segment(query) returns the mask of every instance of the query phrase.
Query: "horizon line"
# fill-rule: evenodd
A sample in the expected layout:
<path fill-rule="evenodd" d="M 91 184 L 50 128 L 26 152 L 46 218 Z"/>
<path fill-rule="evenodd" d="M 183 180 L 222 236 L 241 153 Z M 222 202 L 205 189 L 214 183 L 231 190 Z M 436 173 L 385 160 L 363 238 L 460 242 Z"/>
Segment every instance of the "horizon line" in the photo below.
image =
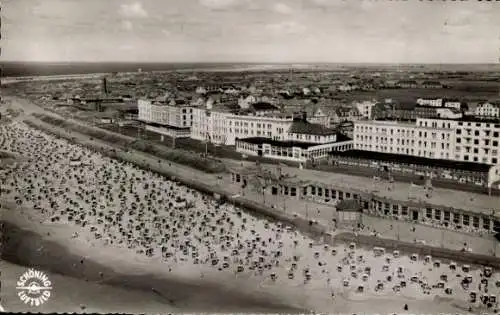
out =
<path fill-rule="evenodd" d="M 131 64 L 135 63 L 152 64 L 157 64 L 161 63 L 166 64 L 271 64 L 269 65 L 302 64 L 310 65 L 319 64 L 355 64 L 378 65 L 500 65 L 500 62 L 365 62 L 347 61 L 343 62 L 323 61 L 284 61 L 280 62 L 266 61 L 258 62 L 260 61 L 132 61 L 134 60 L 126 61 L 118 61 L 114 60 L 100 61 L 38 61 L 29 60 L 31 61 L 15 60 L 1 60 L 0 64 L 5 63 L 28 63 L 51 64 L 87 63 L 127 63 Z"/>

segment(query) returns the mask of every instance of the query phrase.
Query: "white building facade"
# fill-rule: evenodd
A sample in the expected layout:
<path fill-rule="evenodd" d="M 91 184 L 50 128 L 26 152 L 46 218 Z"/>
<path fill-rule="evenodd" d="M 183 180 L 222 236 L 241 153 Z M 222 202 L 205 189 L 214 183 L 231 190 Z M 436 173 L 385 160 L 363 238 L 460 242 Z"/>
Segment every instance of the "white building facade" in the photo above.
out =
<path fill-rule="evenodd" d="M 205 108 L 193 108 L 193 123 L 191 127 L 191 138 L 203 141 L 209 141 L 216 144 L 225 144 L 230 145 L 227 141 L 228 137 L 227 132 L 228 132 L 227 125 L 227 118 L 230 114 L 229 112 L 217 111 Z"/>
<path fill-rule="evenodd" d="M 257 142 L 253 142 L 254 138 L 248 139 L 240 139 L 236 141 L 236 151 L 251 156 L 259 156 L 279 160 L 303 163 L 307 161 L 327 158 L 332 151 L 345 151 L 353 149 L 353 141 L 351 140 L 340 142 L 335 142 L 313 145 L 302 145 L 299 143 L 295 143 L 288 145 L 282 143 L 276 144 L 271 141 L 267 142 L 263 141 Z"/>
<path fill-rule="evenodd" d="M 500 106 L 497 104 L 493 104 L 489 102 L 484 102 L 486 103 L 482 103 L 478 104 L 476 108 L 474 113 L 477 117 L 484 118 L 500 118 Z"/>
<path fill-rule="evenodd" d="M 500 124 L 477 121 L 467 121 L 444 119 L 432 119 L 418 118 L 416 124 L 412 124 L 390 121 L 361 121 L 355 122 L 354 133 L 354 149 L 377 152 L 408 155 L 434 159 L 442 159 L 466 162 L 474 162 L 495 165 L 499 164 L 500 158 L 499 142 Z"/>
<path fill-rule="evenodd" d="M 423 106 L 429 106 L 438 107 L 442 107 L 443 103 L 443 99 L 439 98 L 418 98 L 417 100 L 417 104 Z"/>
<path fill-rule="evenodd" d="M 206 109 L 207 108 L 193 108 L 193 123 L 191 129 L 191 138 L 204 141 L 207 140 L 215 144 L 235 145 L 236 138 L 262 137 L 274 140 L 286 140 L 287 132 L 293 121 L 293 115 L 273 114 L 264 115 L 238 114 L 231 113 L 227 111 Z"/>
<path fill-rule="evenodd" d="M 287 139 L 287 132 L 293 122 L 293 115 L 279 114 L 272 114 L 260 116 L 261 115 L 242 115 L 232 114 L 227 117 L 227 131 L 228 145 L 234 145 L 236 138 L 263 137 L 279 141 L 283 141 Z"/>
<path fill-rule="evenodd" d="M 376 102 L 372 101 L 365 101 L 361 102 L 356 102 L 352 104 L 358 109 L 358 110 L 361 115 L 362 116 L 366 119 L 371 120 L 372 118 L 372 108 L 375 106 Z"/>
<path fill-rule="evenodd" d="M 180 128 L 190 128 L 192 123 L 192 116 L 193 108 L 190 106 L 176 105 L 172 105 L 160 102 L 157 102 L 149 100 L 144 100 L 140 99 L 138 102 L 138 119 L 147 123 L 154 123 L 171 127 Z"/>

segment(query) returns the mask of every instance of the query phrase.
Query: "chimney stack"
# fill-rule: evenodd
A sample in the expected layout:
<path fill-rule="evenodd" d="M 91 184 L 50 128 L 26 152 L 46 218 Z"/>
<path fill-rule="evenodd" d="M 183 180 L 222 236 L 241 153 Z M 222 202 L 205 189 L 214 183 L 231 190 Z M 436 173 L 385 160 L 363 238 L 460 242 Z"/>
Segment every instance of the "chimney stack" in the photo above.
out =
<path fill-rule="evenodd" d="M 107 81 L 106 77 L 105 76 L 103 79 L 102 85 L 103 83 L 103 90 L 106 96 L 107 94 L 108 96 Z"/>

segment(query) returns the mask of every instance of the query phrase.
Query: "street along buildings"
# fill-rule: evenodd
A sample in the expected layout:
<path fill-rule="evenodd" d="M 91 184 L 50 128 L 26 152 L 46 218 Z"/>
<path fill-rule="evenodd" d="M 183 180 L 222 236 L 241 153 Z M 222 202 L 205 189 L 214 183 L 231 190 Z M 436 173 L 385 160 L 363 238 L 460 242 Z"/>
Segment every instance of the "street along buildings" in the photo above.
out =
<path fill-rule="evenodd" d="M 332 206 L 332 215 L 340 201 L 353 199 L 358 202 L 364 214 L 412 222 L 416 224 L 422 224 L 474 233 L 493 233 L 500 229 L 500 210 L 497 197 L 467 192 L 457 192 L 453 190 L 436 188 L 429 185 L 417 185 L 406 183 L 395 183 L 376 179 L 370 180 L 358 177 L 317 171 L 288 170 L 291 174 L 285 174 L 271 166 L 261 165 L 257 168 L 240 167 L 231 169 L 231 181 L 241 186 L 245 189 L 255 183 L 261 183 L 254 178 L 263 178 L 261 174 L 276 174 L 264 180 L 265 184 L 260 188 L 265 195 L 281 195 L 286 198 L 307 200 Z"/>

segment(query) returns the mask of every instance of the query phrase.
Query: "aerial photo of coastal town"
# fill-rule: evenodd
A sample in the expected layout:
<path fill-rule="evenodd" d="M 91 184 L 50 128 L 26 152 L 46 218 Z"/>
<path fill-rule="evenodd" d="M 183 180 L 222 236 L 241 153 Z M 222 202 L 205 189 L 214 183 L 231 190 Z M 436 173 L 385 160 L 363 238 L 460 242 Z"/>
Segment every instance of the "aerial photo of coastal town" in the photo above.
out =
<path fill-rule="evenodd" d="M 496 314 L 500 306 L 500 37 L 500 3 L 475 1 L 209 0 L 63 0 L 12 0 L 2 2 L 0 126 L 0 312 L 170 314 L 174 313 L 403 314 Z"/>

